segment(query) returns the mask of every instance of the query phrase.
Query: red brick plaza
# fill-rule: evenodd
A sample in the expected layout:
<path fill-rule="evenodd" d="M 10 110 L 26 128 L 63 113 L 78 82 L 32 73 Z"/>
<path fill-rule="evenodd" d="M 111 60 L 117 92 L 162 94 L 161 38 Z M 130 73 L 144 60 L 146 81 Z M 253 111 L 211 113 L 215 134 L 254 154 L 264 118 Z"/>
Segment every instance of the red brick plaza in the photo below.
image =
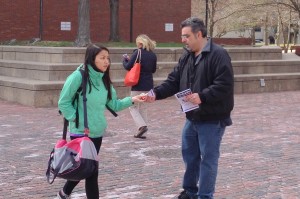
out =
<path fill-rule="evenodd" d="M 286 92 L 235 95 L 235 106 L 232 116 L 234 124 L 227 129 L 223 139 L 221 159 L 215 197 L 217 199 L 296 199 L 300 197 L 300 91 Z M 159 101 L 149 105 L 149 131 L 146 135 L 148 139 L 142 140 L 133 138 L 135 128 L 128 110 L 120 111 L 118 119 L 107 113 L 109 126 L 100 152 L 99 185 L 101 199 L 173 199 L 181 190 L 181 183 L 184 167 L 181 157 L 180 147 L 181 131 L 184 120 L 184 115 L 174 97 L 163 101 Z M 45 173 L 49 154 L 56 141 L 61 135 L 62 119 L 57 112 L 57 108 L 33 108 L 4 101 L 0 101 L 0 125 L 1 129 L 0 140 L 0 199 L 54 199 L 57 192 L 63 184 L 63 180 L 57 179 L 51 186 L 46 182 Z M 82 182 L 76 188 L 72 198 L 85 199 L 84 183 Z"/>

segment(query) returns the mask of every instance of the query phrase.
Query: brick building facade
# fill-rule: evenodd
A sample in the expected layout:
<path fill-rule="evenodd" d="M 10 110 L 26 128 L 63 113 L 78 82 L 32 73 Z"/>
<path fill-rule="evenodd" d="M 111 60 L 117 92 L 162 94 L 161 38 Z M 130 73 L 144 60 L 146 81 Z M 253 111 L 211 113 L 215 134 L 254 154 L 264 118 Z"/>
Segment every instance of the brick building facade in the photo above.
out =
<path fill-rule="evenodd" d="M 42 38 L 42 40 L 55 41 L 75 41 L 78 27 L 78 0 L 12 0 L 2 0 L 0 10 L 0 41 L 5 41 L 13 39 L 22 40 L 29 40 L 33 38 Z M 147 34 L 152 38 L 158 42 L 180 42 L 180 22 L 191 15 L 191 1 L 187 0 L 133 0 L 133 19 L 132 34 L 133 42 L 137 35 L 142 33 Z M 109 40 L 110 22 L 109 0 L 90 0 L 90 24 L 91 38 L 92 42 L 105 42 Z M 119 0 L 119 33 L 121 41 L 130 41 L 130 12 L 131 0 Z"/>

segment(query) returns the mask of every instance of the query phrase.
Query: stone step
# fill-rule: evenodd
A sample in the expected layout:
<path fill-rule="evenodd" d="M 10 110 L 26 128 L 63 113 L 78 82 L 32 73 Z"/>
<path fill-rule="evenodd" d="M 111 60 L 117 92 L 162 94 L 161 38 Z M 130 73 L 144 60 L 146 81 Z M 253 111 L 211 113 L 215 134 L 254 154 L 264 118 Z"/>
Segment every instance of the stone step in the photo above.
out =
<path fill-rule="evenodd" d="M 49 81 L 33 80 L 22 78 L 10 77 L 4 76 L 0 76 L 0 98 L 4 99 L 4 100 L 16 102 L 25 105 L 37 107 L 46 107 L 57 106 L 58 97 L 64 82 L 65 81 Z M 300 90 L 300 73 L 270 73 L 268 74 L 241 74 L 235 75 L 234 79 L 235 83 L 235 93 L 246 93 L 269 92 L 285 91 Z M 129 95 L 130 91 L 130 87 L 125 87 L 123 83 L 123 79 L 113 79 L 113 84 L 117 91 L 119 97 L 121 98 Z M 156 85 L 161 83 L 165 78 L 160 77 L 154 79 Z"/>
<path fill-rule="evenodd" d="M 58 97 L 65 81 L 51 81 L 35 80 L 23 78 L 16 77 L 0 76 L 0 98 L 9 101 L 11 101 L 30 106 L 39 107 L 46 107 L 57 106 Z M 113 84 L 117 92 L 119 97 L 124 97 L 130 95 L 130 88 L 125 86 L 122 79 L 113 79 Z M 166 78 L 155 78 L 155 85 L 160 83 Z"/>
<path fill-rule="evenodd" d="M 0 76 L 0 98 L 5 100 L 19 103 L 25 105 L 37 107 L 44 107 L 57 106 L 58 97 L 64 81 L 48 81 L 34 80 L 22 78 L 4 76 Z"/>
<path fill-rule="evenodd" d="M 300 59 L 296 60 L 262 60 L 242 61 L 232 61 L 233 71 L 234 69 L 234 74 L 254 74 L 275 73 L 283 73 L 300 72 Z"/>
<path fill-rule="evenodd" d="M 11 60 L 6 60 L 0 59 L 0 75 L 5 76 L 15 77 L 19 77 L 37 80 L 43 80 L 47 81 L 54 80 L 52 81 L 59 80 L 64 80 L 82 63 L 51 63 L 35 62 L 31 62 Z M 176 64 L 176 62 L 158 62 L 157 66 L 157 70 L 153 77 L 166 77 Z M 127 71 L 123 68 L 122 63 L 112 63 L 111 65 L 110 74 L 112 79 L 117 79 L 124 78 Z"/>
<path fill-rule="evenodd" d="M 81 63 L 52 63 L 32 62 L 9 60 L 0 60 L 0 75 L 7 76 L 15 77 L 19 77 L 38 80 L 65 80 L 69 74 L 71 74 Z M 233 69 L 235 74 L 251 74 L 274 73 L 300 72 L 300 59 L 296 60 L 263 60 L 241 61 L 232 61 Z M 157 66 L 157 70 L 153 77 L 166 77 L 173 69 L 177 62 L 158 62 Z M 127 71 L 124 69 L 121 63 L 112 63 L 110 71 L 111 77 L 113 79 L 123 79 Z"/>
<path fill-rule="evenodd" d="M 158 62 L 156 71 L 153 75 L 154 78 L 166 78 L 168 74 L 172 71 L 177 62 Z M 114 79 L 123 79 L 125 76 L 127 72 L 124 68 L 123 69 L 122 63 L 112 63 L 110 71 L 111 78 Z"/>
<path fill-rule="evenodd" d="M 260 47 L 237 47 L 225 48 L 233 61 L 244 60 L 281 60 L 282 58 L 282 51 L 280 47 L 276 46 L 264 46 Z"/>
<path fill-rule="evenodd" d="M 296 90 L 300 90 L 300 72 L 296 73 L 279 73 L 257 74 L 243 74 L 235 75 L 234 79 L 235 83 L 235 93 L 249 93 L 270 92 L 291 91 Z"/>
<path fill-rule="evenodd" d="M 36 80 L 54 80 L 52 81 L 58 80 L 62 80 L 64 81 L 69 74 L 77 68 L 79 64 L 69 63 L 52 63 L 36 62 L 22 61 L 10 60 L 6 60 L 0 59 L 0 75 L 5 76 L 26 78 Z"/>
<path fill-rule="evenodd" d="M 43 62 L 50 63 L 81 63 L 84 58 L 86 48 L 68 47 L 47 47 L 25 46 L 0 46 L 0 59 L 10 60 L 25 61 Z M 280 47 L 225 47 L 232 59 L 233 60 L 278 60 L 282 59 L 282 51 Z M 157 55 L 159 62 L 168 62 L 177 61 L 183 52 L 183 48 L 156 48 L 155 52 Z M 109 48 L 112 62 L 121 62 L 123 53 L 131 54 L 135 48 Z"/>
<path fill-rule="evenodd" d="M 17 46 L 0 46 L 0 59 L 10 60 L 25 61 L 43 62 L 50 63 L 80 63 L 84 60 L 85 52 L 86 48 L 68 47 L 39 47 Z M 175 61 L 179 58 L 182 53 L 182 48 L 158 48 L 154 50 L 157 55 L 158 61 Z M 130 55 L 135 48 L 109 48 L 110 52 L 110 57 L 112 62 L 121 62 L 123 57 L 122 55 L 126 53 Z"/>

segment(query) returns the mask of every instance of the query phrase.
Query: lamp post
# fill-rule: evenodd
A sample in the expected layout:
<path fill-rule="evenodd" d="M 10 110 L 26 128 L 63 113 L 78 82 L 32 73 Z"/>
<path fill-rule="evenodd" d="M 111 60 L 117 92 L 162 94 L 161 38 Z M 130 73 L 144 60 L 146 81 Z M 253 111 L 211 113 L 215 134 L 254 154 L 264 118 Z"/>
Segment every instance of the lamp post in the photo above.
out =
<path fill-rule="evenodd" d="M 43 38 L 43 0 L 40 0 L 40 12 L 39 21 L 40 19 L 39 24 L 39 39 L 42 40 Z"/>
<path fill-rule="evenodd" d="M 131 0 L 130 3 L 130 42 L 134 41 L 133 40 L 133 0 Z"/>
<path fill-rule="evenodd" d="M 207 28 L 208 25 L 208 0 L 206 0 L 206 4 L 205 13 L 205 24 Z"/>

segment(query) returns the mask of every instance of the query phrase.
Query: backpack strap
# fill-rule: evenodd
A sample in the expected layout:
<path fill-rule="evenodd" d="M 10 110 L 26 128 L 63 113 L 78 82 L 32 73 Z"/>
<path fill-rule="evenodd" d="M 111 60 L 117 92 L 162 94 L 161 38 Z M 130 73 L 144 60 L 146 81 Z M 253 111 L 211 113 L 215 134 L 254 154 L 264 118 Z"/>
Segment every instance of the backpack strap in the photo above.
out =
<path fill-rule="evenodd" d="M 86 82 L 86 78 L 84 78 L 84 71 L 81 67 L 80 70 L 79 70 L 81 74 L 82 78 L 82 81 L 80 86 L 76 92 L 75 96 L 72 103 L 74 105 L 76 100 L 77 104 L 76 111 L 75 126 L 77 129 L 79 125 L 79 112 L 78 110 L 79 96 L 85 83 L 85 87 L 87 83 L 87 82 L 84 83 L 85 80 Z"/>
<path fill-rule="evenodd" d="M 78 96 L 82 88 L 82 93 L 83 91 L 82 87 L 83 89 L 84 87 L 86 88 L 87 80 L 86 76 L 84 75 L 84 71 L 81 67 L 80 71 L 82 78 L 81 88 L 80 86 L 78 90 L 77 91 Z M 118 114 L 113 110 L 106 104 L 105 105 L 105 106 L 113 116 L 118 117 Z M 78 127 L 78 120 L 75 121 L 77 121 L 76 126 L 77 129 Z M 76 119 L 77 117 L 78 111 L 76 111 L 77 115 L 76 113 Z M 77 99 L 78 101 L 78 97 L 77 95 Z M 86 93 L 86 89 L 85 88 L 85 90 Z"/>
<path fill-rule="evenodd" d="M 83 93 L 84 92 L 82 88 L 86 87 L 87 83 L 87 78 L 84 74 L 84 71 L 81 67 L 80 71 L 82 76 L 82 82 L 81 86 L 77 91 L 78 96 L 81 91 L 81 89 Z M 106 104 L 105 107 L 106 105 L 106 107 L 110 112 L 113 116 L 117 117 L 119 115 Z M 76 114 L 76 118 L 79 118 L 78 114 L 78 110 L 77 108 Z M 76 126 L 78 129 L 78 120 L 75 121 L 77 121 Z M 74 97 L 77 98 L 78 101 L 78 97 L 79 96 Z M 86 90 L 85 88 L 85 93 L 86 91 Z"/>
<path fill-rule="evenodd" d="M 67 119 L 66 118 L 62 118 L 64 119 L 63 134 L 62 137 L 65 141 L 66 140 L 67 130 L 67 128 L 69 123 Z"/>
<path fill-rule="evenodd" d="M 79 94 L 82 90 L 83 100 L 84 118 L 84 125 L 85 129 L 84 130 L 85 136 L 87 136 L 89 132 L 87 116 L 87 109 L 86 104 L 87 100 L 86 95 L 86 90 L 87 78 L 84 74 L 84 71 L 81 67 L 80 71 L 82 78 L 82 79 L 81 85 L 76 92 L 74 99 L 72 103 L 73 104 L 74 104 L 76 100 L 77 102 L 76 114 L 75 123 L 77 129 L 79 125 L 79 119 L 78 104 Z M 66 140 L 67 130 L 68 125 L 69 123 L 67 119 L 65 117 L 64 119 L 63 134 L 62 138 Z M 62 113 L 59 110 L 60 114 Z"/>
<path fill-rule="evenodd" d="M 86 101 L 87 103 L 86 92 L 87 77 L 88 76 L 84 75 L 84 71 L 81 68 L 80 70 L 82 77 L 82 89 L 83 99 L 83 103 L 84 119 L 84 132 L 86 137 L 89 133 L 88 123 L 87 116 L 87 110 Z"/>
<path fill-rule="evenodd" d="M 119 115 L 114 111 L 106 104 L 105 107 L 106 105 L 106 107 L 114 117 L 117 117 Z"/>

